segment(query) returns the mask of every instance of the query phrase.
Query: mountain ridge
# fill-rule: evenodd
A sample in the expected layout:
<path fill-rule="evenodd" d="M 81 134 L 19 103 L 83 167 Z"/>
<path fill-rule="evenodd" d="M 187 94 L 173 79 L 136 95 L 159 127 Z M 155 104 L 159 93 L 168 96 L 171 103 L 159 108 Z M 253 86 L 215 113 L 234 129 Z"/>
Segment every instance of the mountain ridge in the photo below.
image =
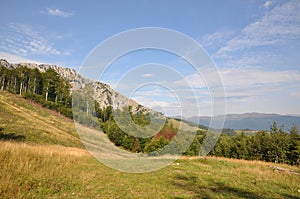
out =
<path fill-rule="evenodd" d="M 95 99 L 99 104 L 99 108 L 105 108 L 109 106 L 114 106 L 115 109 L 121 109 L 125 106 L 130 106 L 132 107 L 131 111 L 134 113 L 140 112 L 144 113 L 148 113 L 150 112 L 152 113 L 157 112 L 151 109 L 140 104 L 134 100 L 127 97 L 117 92 L 109 85 L 105 83 L 88 79 L 84 77 L 74 69 L 67 68 L 55 65 L 45 64 L 40 64 L 23 62 L 17 63 L 10 63 L 4 59 L 0 59 L 0 66 L 3 66 L 9 69 L 15 69 L 19 67 L 24 67 L 32 69 L 37 69 L 41 72 L 44 72 L 49 69 L 52 69 L 71 84 L 71 93 L 75 85 L 83 88 L 85 84 L 89 83 L 93 83 L 95 91 Z M 112 98 L 114 98 L 116 102 L 115 104 L 112 104 Z"/>
<path fill-rule="evenodd" d="M 300 125 L 300 116 L 290 115 L 284 115 L 276 113 L 265 113 L 249 112 L 251 113 L 233 114 L 229 114 L 225 115 L 225 119 L 224 128 L 236 129 L 236 130 L 240 129 L 263 130 L 269 130 L 270 127 L 273 123 L 275 121 L 277 122 L 278 126 L 283 126 L 284 129 L 288 130 L 293 124 L 299 127 Z M 209 121 L 210 123 L 211 117 L 209 116 L 201 116 L 199 117 L 193 117 L 185 118 L 186 120 L 197 123 L 202 125 L 209 126 Z M 215 116 L 216 118 L 220 117 L 224 117 L 222 116 Z"/>
<path fill-rule="evenodd" d="M 91 80 L 84 77 L 74 69 L 67 68 L 55 65 L 45 64 L 27 63 L 23 62 L 19 63 L 9 63 L 4 59 L 0 59 L 0 66 L 3 66 L 9 69 L 15 69 L 19 67 L 24 67 L 32 69 L 37 69 L 41 72 L 44 72 L 49 69 L 52 69 L 71 84 L 71 93 L 75 85 L 80 87 L 84 87 L 87 83 L 92 83 L 95 90 L 95 99 L 99 104 L 99 108 L 105 108 L 111 106 L 115 109 L 120 109 L 121 111 L 124 106 L 130 106 L 132 113 L 158 113 L 162 116 L 164 115 L 140 104 L 134 100 L 127 97 L 117 92 L 109 85 L 102 82 L 96 81 Z M 234 114 L 227 114 L 224 126 L 224 128 L 235 129 L 267 130 L 275 120 L 279 126 L 283 126 L 286 130 L 294 124 L 300 128 L 300 115 L 283 115 L 275 113 L 264 113 L 250 112 L 252 113 Z M 211 119 L 211 116 L 201 116 L 199 117 L 192 117 L 182 118 L 182 119 L 196 123 L 201 125 L 208 126 Z M 112 104 L 113 97 L 115 101 L 115 104 Z M 222 116 L 214 116 L 217 118 Z M 175 118 L 180 118 L 182 117 L 172 117 Z"/>

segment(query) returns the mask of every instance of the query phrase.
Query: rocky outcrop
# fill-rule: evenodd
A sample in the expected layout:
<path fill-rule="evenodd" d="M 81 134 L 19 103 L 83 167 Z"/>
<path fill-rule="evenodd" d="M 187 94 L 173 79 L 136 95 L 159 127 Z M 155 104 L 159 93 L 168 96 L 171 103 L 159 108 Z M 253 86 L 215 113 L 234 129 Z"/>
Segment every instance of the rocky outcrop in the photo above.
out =
<path fill-rule="evenodd" d="M 46 70 L 51 69 L 55 70 L 59 75 L 70 83 L 72 87 L 76 86 L 83 87 L 88 83 L 92 82 L 95 90 L 95 96 L 94 94 L 95 99 L 99 104 L 102 109 L 108 106 L 112 106 L 116 109 L 117 108 L 121 109 L 125 106 L 130 106 L 132 107 L 131 111 L 134 113 L 140 112 L 145 113 L 156 113 L 152 110 L 139 104 L 135 101 L 126 97 L 119 93 L 115 91 L 107 84 L 100 82 L 93 82 L 90 80 L 85 78 L 78 73 L 73 69 L 61 67 L 56 65 L 40 64 L 40 65 L 33 63 L 22 63 L 14 64 L 10 63 L 3 59 L 0 59 L 0 65 L 7 68 L 11 68 L 26 67 L 32 69 L 37 69 L 41 72 L 45 72 Z M 113 105 L 113 101 L 115 102 Z"/>
<path fill-rule="evenodd" d="M 13 64 L 8 63 L 6 60 L 2 59 L 0 59 L 0 66 L 3 66 L 7 68 L 13 68 Z"/>

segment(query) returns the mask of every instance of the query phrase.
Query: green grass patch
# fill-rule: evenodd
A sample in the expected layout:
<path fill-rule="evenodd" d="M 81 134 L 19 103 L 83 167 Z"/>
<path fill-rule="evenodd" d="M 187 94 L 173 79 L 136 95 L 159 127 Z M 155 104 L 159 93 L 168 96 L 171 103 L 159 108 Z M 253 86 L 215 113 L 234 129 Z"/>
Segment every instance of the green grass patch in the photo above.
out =
<path fill-rule="evenodd" d="M 86 151 L 82 149 L 58 146 L 44 145 L 33 145 L 11 142 L 0 142 L 0 169 L 1 173 L 0 180 L 0 197 L 3 198 L 299 198 L 300 180 L 300 176 L 276 172 L 269 168 L 270 163 L 255 161 L 235 160 L 220 158 L 208 157 L 204 159 L 194 158 L 184 158 L 177 161 L 165 168 L 154 172 L 139 174 L 125 173 L 114 170 L 100 163 L 89 155 Z M 297 168 L 287 165 L 279 165 L 295 170 Z"/>
<path fill-rule="evenodd" d="M 15 139 L 15 141 L 22 141 L 30 143 L 49 144 L 56 144 L 66 146 L 78 147 L 82 147 L 82 145 L 79 138 L 73 122 L 69 119 L 53 111 L 49 110 L 45 108 L 40 105 L 36 104 L 24 99 L 20 96 L 14 95 L 4 91 L 0 91 L 0 122 L 1 134 L 0 139 L 5 140 L 16 137 L 22 137 L 22 139 Z M 6 136 L 8 135 L 15 135 L 13 136 Z"/>
<path fill-rule="evenodd" d="M 126 173 L 114 170 L 100 163 L 89 154 L 83 147 L 71 120 L 56 113 L 15 95 L 0 91 L 0 185 L 0 199 L 17 198 L 300 198 L 300 175 L 273 171 L 269 166 L 276 164 L 263 162 L 210 157 L 203 158 L 183 157 L 170 165 L 154 172 L 139 174 Z M 88 142 L 92 146 L 100 143 L 106 155 L 111 156 L 108 151 L 112 145 L 104 134 L 97 134 L 83 126 L 90 136 Z M 282 164 L 275 165 L 299 172 L 299 167 Z"/>

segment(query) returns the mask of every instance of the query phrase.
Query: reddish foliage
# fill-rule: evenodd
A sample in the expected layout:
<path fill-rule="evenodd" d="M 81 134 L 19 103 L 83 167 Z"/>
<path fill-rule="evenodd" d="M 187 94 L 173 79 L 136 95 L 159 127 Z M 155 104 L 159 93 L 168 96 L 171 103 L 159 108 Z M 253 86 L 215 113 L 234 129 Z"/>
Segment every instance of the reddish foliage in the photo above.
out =
<path fill-rule="evenodd" d="M 177 132 L 176 129 L 171 128 L 173 127 L 168 126 L 167 128 L 163 129 L 156 134 L 153 139 L 157 140 L 158 139 L 162 137 L 169 141 L 170 141 L 174 138 L 172 137 L 175 137 Z"/>

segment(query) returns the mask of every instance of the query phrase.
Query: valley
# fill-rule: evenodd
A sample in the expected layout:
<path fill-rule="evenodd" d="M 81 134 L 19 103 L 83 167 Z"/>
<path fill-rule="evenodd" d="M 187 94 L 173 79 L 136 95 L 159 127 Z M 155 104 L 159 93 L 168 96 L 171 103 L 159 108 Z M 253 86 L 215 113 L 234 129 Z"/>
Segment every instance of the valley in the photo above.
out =
<path fill-rule="evenodd" d="M 121 197 L 130 198 L 248 198 L 299 198 L 300 180 L 299 175 L 273 171 L 270 167 L 271 165 L 278 166 L 299 172 L 299 167 L 282 164 L 269 163 L 258 161 L 248 161 L 209 156 L 204 158 L 194 157 L 183 157 L 163 169 L 147 173 L 135 174 L 118 171 L 108 167 L 98 161 L 82 146 L 72 121 L 64 116 L 15 95 L 0 91 L 0 108 L 1 112 L 0 123 L 1 130 L 0 153 L 0 198 L 7 198 L 117 198 Z M 8 134 L 14 134 L 10 137 L 4 136 Z M 19 136 L 23 139 L 13 139 Z"/>
<path fill-rule="evenodd" d="M 0 24 L 0 199 L 125 199 L 129 198 L 154 199 L 241 199 L 300 199 L 300 41 L 300 0 L 261 0 L 163 1 L 135 0 L 127 1 L 1 1 Z"/>

